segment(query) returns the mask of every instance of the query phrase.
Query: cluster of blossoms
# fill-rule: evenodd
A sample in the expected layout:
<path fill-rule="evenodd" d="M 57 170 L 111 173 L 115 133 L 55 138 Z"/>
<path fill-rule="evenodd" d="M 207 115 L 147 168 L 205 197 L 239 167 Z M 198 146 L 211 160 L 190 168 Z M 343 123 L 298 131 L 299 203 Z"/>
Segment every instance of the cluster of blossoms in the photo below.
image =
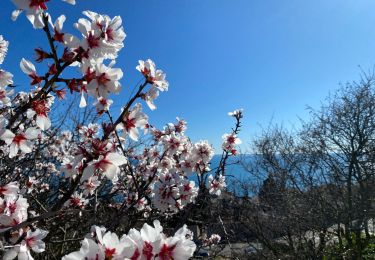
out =
<path fill-rule="evenodd" d="M 206 246 L 210 246 L 219 244 L 219 243 L 221 240 L 221 236 L 217 234 L 212 234 L 209 238 L 203 239 L 203 245 Z"/>
<path fill-rule="evenodd" d="M 93 259 L 101 260 L 108 259 L 119 260 L 127 259 L 131 260 L 150 259 L 158 259 L 162 260 L 173 259 L 187 259 L 193 256 L 196 246 L 192 239 L 192 233 L 185 226 L 178 230 L 172 237 L 168 237 L 163 233 L 163 229 L 159 221 L 155 220 L 153 223 L 154 227 L 144 224 L 141 230 L 131 229 L 128 233 L 120 238 L 114 233 L 107 231 L 104 227 L 92 226 L 91 233 L 86 236 L 79 251 L 71 253 L 63 257 L 63 260 L 70 260 Z"/>
<path fill-rule="evenodd" d="M 0 105 L 3 106 L 9 106 L 10 104 L 10 100 L 9 96 L 13 95 L 13 90 L 9 90 L 8 91 L 7 86 L 13 84 L 13 75 L 10 73 L 0 68 Z M 4 60 L 7 53 L 9 42 L 8 42 L 4 40 L 2 35 L 0 35 L 0 65 L 2 64 Z"/>
<path fill-rule="evenodd" d="M 210 162 L 214 155 L 213 147 L 206 141 L 192 142 L 185 134 L 188 124 L 181 118 L 159 130 L 151 124 L 140 102 L 144 101 L 151 110 L 156 109 L 155 100 L 161 92 L 168 91 L 169 85 L 165 73 L 150 59 L 139 61 L 136 67 L 144 81 L 135 93 L 123 107 L 118 118 L 114 120 L 109 111 L 112 104 L 111 95 L 120 93 L 123 74 L 121 68 L 114 68 L 119 51 L 124 47 L 125 34 L 120 16 L 112 17 L 88 11 L 82 12 L 86 16 L 73 25 L 79 32 L 79 37 L 63 30 L 66 18 L 63 14 L 54 21 L 46 11 L 49 0 L 12 0 L 17 9 L 11 14 L 14 20 L 23 11 L 35 29 L 43 29 L 46 33 L 51 50 L 35 49 L 36 55 L 35 62 L 45 65 L 45 74 L 31 61 L 23 58 L 20 62 L 20 68 L 29 78 L 32 91 L 13 93 L 13 75 L 0 68 L 0 157 L 1 161 L 0 168 L 1 183 L 0 192 L 0 234 L 7 233 L 3 242 L 6 248 L 3 259 L 33 259 L 31 252 L 40 253 L 49 250 L 43 240 L 47 236 L 58 237 L 60 228 L 56 228 L 55 221 L 65 221 L 68 228 L 75 220 L 82 225 L 88 225 L 84 220 L 73 218 L 101 210 L 110 212 L 113 219 L 111 230 L 116 230 L 124 216 L 129 213 L 144 217 L 144 221 L 176 214 L 197 200 L 202 192 L 208 189 L 210 194 L 219 195 L 226 185 L 224 172 L 208 177 L 211 170 Z M 113 232 L 94 226 L 91 233 L 86 236 L 79 251 L 66 255 L 64 259 L 186 259 L 192 256 L 196 248 L 190 231 L 184 226 L 171 237 L 165 235 L 160 224 L 156 219 L 154 227 L 144 224 L 140 231 L 133 229 L 120 238 Z M 92 98 L 99 121 L 84 124 L 77 123 L 75 129 L 62 131 L 54 120 L 54 106 L 66 97 L 67 91 L 80 97 L 79 107 L 85 107 Z M 237 147 L 241 142 L 237 136 L 242 111 L 237 110 L 230 115 L 237 119 L 236 130 L 224 136 L 223 149 L 225 153 L 223 164 L 228 156 L 236 155 Z M 0 35 L 0 64 L 2 64 L 8 49 L 8 43 Z M 63 72 L 70 68 L 75 68 L 78 75 L 66 79 Z M 44 220 L 37 223 L 44 229 L 37 228 L 35 219 Z M 64 0 L 71 4 L 75 4 L 75 0 Z"/>
<path fill-rule="evenodd" d="M 217 179 L 216 177 L 215 179 L 211 174 L 208 178 L 209 186 L 209 193 L 215 195 L 220 196 L 222 191 L 226 186 L 225 180 L 225 176 L 223 175 L 218 175 Z"/>
<path fill-rule="evenodd" d="M 28 211 L 29 205 L 26 198 L 21 195 L 18 183 L 14 182 L 10 182 L 0 188 L 0 230 L 4 231 L 10 229 L 27 220 L 28 216 Z M 13 245 L 4 253 L 3 259 L 8 260 L 14 259 L 18 256 L 18 259 L 33 259 L 30 253 L 30 250 L 39 253 L 43 252 L 45 248 L 45 244 L 42 240 L 48 233 L 47 231 L 36 228 L 37 229 L 24 228 L 20 227 L 13 231 L 8 239 Z"/>

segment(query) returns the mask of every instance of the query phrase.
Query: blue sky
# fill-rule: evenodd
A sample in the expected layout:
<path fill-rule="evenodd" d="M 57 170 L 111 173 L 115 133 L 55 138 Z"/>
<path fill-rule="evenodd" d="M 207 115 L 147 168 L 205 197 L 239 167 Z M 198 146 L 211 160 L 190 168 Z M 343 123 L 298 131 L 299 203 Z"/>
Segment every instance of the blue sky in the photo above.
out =
<path fill-rule="evenodd" d="M 156 102 L 158 109 L 152 112 L 145 108 L 151 122 L 159 126 L 172 121 L 177 115 L 189 122 L 188 134 L 193 140 L 208 139 L 217 149 L 221 142 L 221 135 L 230 129 L 232 122 L 226 113 L 237 108 L 243 108 L 245 112 L 244 128 L 240 135 L 245 144 L 271 122 L 287 125 L 297 124 L 297 117 L 308 118 L 306 104 L 317 108 L 322 100 L 342 82 L 357 80 L 362 69 L 366 71 L 373 68 L 375 59 L 375 2 L 370 0 L 356 1 L 335 0 L 325 1 L 276 0 L 270 1 L 254 0 L 78 0 L 75 7 L 56 0 L 52 0 L 48 5 L 53 18 L 63 13 L 68 17 L 64 27 L 70 32 L 74 30 L 71 25 L 80 17 L 83 10 L 90 10 L 110 15 L 121 15 L 127 36 L 125 46 L 116 62 L 124 71 L 122 82 L 124 95 L 114 96 L 116 110 L 140 77 L 135 69 L 138 59 L 152 58 L 159 67 L 166 71 L 171 90 L 160 95 Z M 46 45 L 42 31 L 35 31 L 23 15 L 15 23 L 9 19 L 14 5 L 8 0 L 0 0 L 0 32 L 10 43 L 9 55 L 2 67 L 15 74 L 15 82 L 27 88 L 28 79 L 21 72 L 18 64 L 22 57 L 33 58 L 33 48 Z"/>

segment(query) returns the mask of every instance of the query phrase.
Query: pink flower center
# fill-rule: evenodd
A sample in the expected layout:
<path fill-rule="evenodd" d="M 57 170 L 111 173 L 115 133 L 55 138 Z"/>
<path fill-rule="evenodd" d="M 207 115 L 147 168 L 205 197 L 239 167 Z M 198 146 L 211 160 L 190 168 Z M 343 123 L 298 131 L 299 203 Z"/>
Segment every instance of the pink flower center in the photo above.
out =
<path fill-rule="evenodd" d="M 98 47 L 99 47 L 99 38 L 96 37 L 91 33 L 90 32 L 87 38 L 87 42 L 90 48 L 92 49 Z"/>
<path fill-rule="evenodd" d="M 26 243 L 29 248 L 31 248 L 33 246 L 35 239 L 34 237 L 28 237 L 30 238 L 26 238 Z"/>
<path fill-rule="evenodd" d="M 164 244 L 161 249 L 158 255 L 160 260 L 173 260 L 173 252 L 176 246 L 176 245 L 169 246 L 165 244 Z"/>
<path fill-rule="evenodd" d="M 138 251 L 138 247 L 133 254 L 130 259 L 133 260 L 137 260 L 139 258 L 140 254 L 139 249 Z"/>
<path fill-rule="evenodd" d="M 216 182 L 212 182 L 212 188 L 217 189 L 218 189 L 219 185 L 220 184 Z"/>
<path fill-rule="evenodd" d="M 10 203 L 8 207 L 9 209 L 11 214 L 12 214 L 16 211 L 17 207 L 16 203 L 12 202 L 13 203 Z"/>
<path fill-rule="evenodd" d="M 0 90 L 0 99 L 2 99 L 6 98 L 6 91 L 4 90 Z"/>
<path fill-rule="evenodd" d="M 99 100 L 99 103 L 104 106 L 106 106 L 108 104 L 106 99 L 102 98 Z"/>
<path fill-rule="evenodd" d="M 235 143 L 235 137 L 233 136 L 229 136 L 227 139 L 228 142 L 232 144 Z"/>
<path fill-rule="evenodd" d="M 136 119 L 134 118 L 129 118 L 129 117 L 124 121 L 123 125 L 124 124 L 126 130 L 128 131 L 133 128 L 135 127 Z"/>
<path fill-rule="evenodd" d="M 31 8 L 40 8 L 44 10 L 47 10 L 47 6 L 44 4 L 50 0 L 31 0 L 29 6 Z"/>
<path fill-rule="evenodd" d="M 3 195 L 5 191 L 6 193 L 7 189 L 3 187 L 0 187 L 0 194 Z"/>
<path fill-rule="evenodd" d="M 114 39 L 113 29 L 112 28 L 108 28 L 106 31 L 106 35 L 108 40 L 113 41 Z"/>
<path fill-rule="evenodd" d="M 13 143 L 17 144 L 15 145 L 20 145 L 21 143 L 27 139 L 24 134 L 20 134 L 16 135 L 13 139 Z"/>
<path fill-rule="evenodd" d="M 82 207 L 83 205 L 81 202 L 80 198 L 72 198 L 70 199 L 70 203 L 73 207 L 74 206 Z"/>
<path fill-rule="evenodd" d="M 34 73 L 30 74 L 29 76 L 32 80 L 30 84 L 32 85 L 36 85 L 40 83 L 42 80 L 42 78 L 38 76 Z"/>
<path fill-rule="evenodd" d="M 111 162 L 106 159 L 103 159 L 98 162 L 94 163 L 94 165 L 96 169 L 100 169 L 104 171 L 105 171 L 108 165 L 112 164 Z"/>
<path fill-rule="evenodd" d="M 63 43 L 61 42 L 64 42 L 64 33 L 58 32 L 55 28 L 54 31 L 54 37 L 53 37 L 55 41 Z"/>
<path fill-rule="evenodd" d="M 109 259 L 108 260 L 112 259 L 115 253 L 116 253 L 116 249 L 114 248 L 110 249 L 112 248 L 105 248 L 105 259 Z"/>
<path fill-rule="evenodd" d="M 191 188 L 190 184 L 185 184 L 184 187 L 184 191 L 186 191 L 186 192 L 191 190 Z"/>
<path fill-rule="evenodd" d="M 96 79 L 99 85 L 103 86 L 107 86 L 106 85 L 110 80 L 107 75 L 106 73 L 102 73 L 100 76 L 96 77 Z"/>
<path fill-rule="evenodd" d="M 47 114 L 50 110 L 46 105 L 46 101 L 42 100 L 38 101 L 34 101 L 32 104 L 32 108 L 38 116 L 47 116 Z"/>
<path fill-rule="evenodd" d="M 147 260 L 151 260 L 153 256 L 152 249 L 153 251 L 153 248 L 151 244 L 147 242 L 145 242 L 143 247 L 143 251 L 142 252 L 144 256 L 145 256 Z"/>

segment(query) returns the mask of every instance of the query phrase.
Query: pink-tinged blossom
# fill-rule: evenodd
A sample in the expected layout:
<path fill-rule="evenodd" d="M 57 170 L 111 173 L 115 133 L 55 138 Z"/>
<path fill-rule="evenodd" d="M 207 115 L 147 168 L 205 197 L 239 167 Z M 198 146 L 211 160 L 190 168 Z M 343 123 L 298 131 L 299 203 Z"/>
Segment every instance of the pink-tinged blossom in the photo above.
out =
<path fill-rule="evenodd" d="M 206 141 L 201 141 L 199 142 L 194 144 L 192 153 L 193 153 L 197 161 L 201 160 L 205 163 L 209 162 L 212 158 L 214 154 L 214 150 L 210 144 Z"/>
<path fill-rule="evenodd" d="M 122 130 L 124 135 L 129 135 L 129 136 L 132 140 L 137 141 L 139 137 L 138 127 L 139 128 L 147 130 L 148 126 L 148 116 L 143 113 L 141 104 L 137 103 L 129 113 L 125 113 L 125 115 L 123 115 L 121 123 L 117 125 L 117 130 Z"/>
<path fill-rule="evenodd" d="M 12 158 L 17 155 L 18 151 L 20 150 L 24 153 L 30 153 L 32 150 L 33 144 L 32 140 L 37 139 L 40 132 L 39 130 L 33 127 L 32 127 L 30 128 L 29 128 L 25 131 L 20 131 L 16 134 L 15 134 L 9 130 L 5 130 L 3 134 L 0 137 L 0 139 L 4 141 L 6 144 L 10 146 L 9 149 L 9 158 Z"/>
<path fill-rule="evenodd" d="M 211 174 L 208 178 L 209 186 L 209 193 L 215 195 L 220 196 L 222 191 L 226 186 L 225 180 L 225 176 L 221 175 L 220 175 L 216 178 L 214 178 Z"/>
<path fill-rule="evenodd" d="M 77 207 L 83 209 L 86 205 L 88 202 L 88 200 L 84 198 L 82 193 L 75 192 L 67 202 L 66 200 L 65 206 L 68 207 Z"/>
<path fill-rule="evenodd" d="M 5 185 L 0 187 L 0 194 L 1 196 L 8 195 L 17 195 L 19 191 L 19 184 L 16 182 L 11 182 Z"/>
<path fill-rule="evenodd" d="M 154 184 L 153 191 L 152 201 L 153 205 L 161 211 L 166 213 L 177 212 L 182 206 L 179 199 L 179 194 L 178 179 L 176 180 L 173 175 L 169 174 L 163 174 L 159 176 L 159 180 Z"/>
<path fill-rule="evenodd" d="M 213 244 L 218 244 L 221 240 L 221 236 L 217 234 L 212 234 L 210 238 L 209 239 L 212 245 Z"/>
<path fill-rule="evenodd" d="M 180 154 L 180 152 L 184 149 L 183 145 L 187 142 L 187 138 L 184 136 L 178 135 L 173 132 L 170 134 L 166 135 L 161 138 L 161 142 L 163 143 L 165 151 L 169 154 Z"/>
<path fill-rule="evenodd" d="M 103 63 L 96 63 L 93 67 L 89 67 L 83 66 L 83 72 L 85 73 L 90 75 L 87 86 L 86 86 L 88 93 L 95 97 L 102 97 L 107 98 L 108 94 L 113 93 L 118 94 L 121 90 L 121 85 L 119 81 L 123 76 L 122 70 L 118 68 L 113 68 L 105 66 Z"/>
<path fill-rule="evenodd" d="M 87 16 L 90 20 L 85 19 L 83 18 L 79 19 L 75 26 L 82 34 L 84 38 L 82 41 L 74 36 L 66 34 L 65 41 L 66 46 L 71 48 L 87 50 L 90 58 L 115 59 L 119 50 L 123 48 L 123 42 L 126 36 L 122 26 L 121 27 L 122 21 L 118 15 L 112 19 L 108 16 L 89 11 L 86 11 L 82 13 Z"/>
<path fill-rule="evenodd" d="M 161 91 L 165 91 L 168 90 L 169 84 L 167 80 L 166 82 L 166 75 L 163 71 L 156 69 L 155 63 L 151 60 L 149 59 L 145 61 L 139 59 L 139 64 L 136 68 L 137 70 L 141 72 L 144 77 L 146 78 L 147 82 L 151 84 L 155 87 Z"/>
<path fill-rule="evenodd" d="M 28 230 L 26 236 L 21 242 L 21 243 L 16 245 L 11 249 L 7 251 L 6 252 L 3 257 L 3 260 L 11 260 L 16 258 L 24 260 L 32 260 L 34 259 L 31 254 L 30 250 L 31 250 L 37 253 L 40 253 L 45 251 L 45 243 L 41 240 L 43 239 L 47 236 L 48 232 L 39 228 L 34 231 Z"/>
<path fill-rule="evenodd" d="M 222 147 L 223 150 L 228 152 L 232 154 L 232 155 L 236 155 L 237 153 L 237 146 L 242 143 L 240 139 L 234 134 L 224 134 L 222 137 L 223 140 Z"/>
<path fill-rule="evenodd" d="M 34 191 L 35 187 L 39 182 L 39 180 L 35 179 L 37 178 L 33 176 L 29 176 L 28 179 L 27 183 L 26 181 L 27 193 L 30 193 Z"/>
<path fill-rule="evenodd" d="M 198 189 L 199 188 L 195 187 L 195 182 L 193 181 L 183 180 L 185 181 L 182 181 L 180 187 L 179 185 L 180 190 L 179 195 L 180 193 L 181 206 L 184 206 L 190 203 L 196 202 L 195 201 L 196 196 L 197 198 L 198 193 Z"/>
<path fill-rule="evenodd" d="M 11 227 L 16 225 L 26 220 L 27 220 L 28 214 L 27 210 L 29 206 L 27 199 L 23 198 L 22 195 L 15 195 L 11 194 L 13 195 L 5 195 L 4 198 L 0 198 L 0 226 L 5 227 Z"/>
<path fill-rule="evenodd" d="M 80 140 L 82 141 L 86 141 L 94 137 L 98 134 L 99 129 L 99 125 L 97 124 L 91 123 L 87 126 L 82 126 L 79 128 Z"/>
<path fill-rule="evenodd" d="M 63 173 L 65 178 L 75 178 L 78 173 L 78 172 L 75 166 L 74 158 L 70 156 L 68 157 L 64 157 L 60 168 L 60 172 Z"/>
<path fill-rule="evenodd" d="M 87 196 L 89 195 L 93 195 L 96 189 L 100 186 L 101 182 L 98 180 L 98 176 L 93 176 L 87 179 L 80 187 L 83 191 L 83 195 Z"/>
<path fill-rule="evenodd" d="M 98 236 L 98 241 L 102 247 L 104 251 L 105 258 L 107 259 L 120 260 L 124 259 L 124 252 L 126 245 L 126 244 L 119 240 L 118 236 L 114 233 L 113 233 L 109 231 L 102 236 Z"/>
<path fill-rule="evenodd" d="M 8 49 L 9 42 L 4 40 L 2 35 L 0 35 L 0 64 L 2 64 L 7 53 Z"/>
<path fill-rule="evenodd" d="M 105 155 L 100 155 L 99 158 L 86 167 L 83 173 L 82 179 L 81 180 L 83 181 L 88 179 L 97 171 L 95 170 L 100 170 L 108 179 L 112 180 L 116 180 L 117 179 L 117 175 L 121 169 L 118 167 L 127 163 L 127 160 L 125 156 L 115 153 L 108 153 Z"/>
<path fill-rule="evenodd" d="M 193 256 L 196 247 L 195 243 L 191 240 L 192 238 L 191 231 L 187 229 L 187 225 L 185 225 L 177 231 L 173 237 L 169 237 L 162 240 L 158 254 L 158 260 L 183 259 L 188 259 Z"/>
<path fill-rule="evenodd" d="M 35 85 L 39 84 L 42 80 L 43 79 L 36 74 L 36 69 L 34 65 L 29 61 L 23 58 L 22 59 L 20 63 L 21 70 L 27 75 L 31 78 L 31 85 Z"/>
<path fill-rule="evenodd" d="M 123 235 L 120 240 L 116 234 L 109 232 L 105 232 L 105 229 L 94 226 L 92 229 L 93 233 L 87 236 L 82 242 L 80 250 L 69 254 L 63 257 L 63 260 L 80 260 L 84 259 L 93 260 L 102 260 L 106 259 L 119 260 L 127 259 L 134 260 L 151 260 L 158 259 L 169 260 L 173 259 L 180 260 L 186 260 L 192 257 L 196 247 L 195 243 L 192 240 L 192 233 L 185 225 L 176 232 L 173 237 L 168 237 L 163 233 L 163 229 L 158 220 L 155 220 L 152 225 L 144 224 L 141 230 L 132 229 L 125 235 Z"/>
<path fill-rule="evenodd" d="M 93 104 L 96 106 L 96 110 L 99 115 L 101 115 L 109 110 L 109 107 L 113 104 L 113 100 L 104 98 L 105 97 L 99 97 L 95 103 Z"/>
<path fill-rule="evenodd" d="M 101 15 L 91 11 L 86 11 L 82 13 L 87 16 L 91 20 L 93 29 L 98 31 L 106 44 L 119 50 L 123 47 L 123 42 L 126 36 L 123 29 L 122 24 L 122 20 L 120 16 L 116 16 L 112 19 L 106 15 Z"/>
<path fill-rule="evenodd" d="M 34 118 L 35 115 L 36 117 L 36 124 L 42 131 L 49 129 L 51 125 L 51 122 L 48 116 L 48 114 L 50 111 L 50 105 L 47 100 L 37 100 L 32 102 L 31 108 L 27 110 L 27 116 L 29 119 Z"/>

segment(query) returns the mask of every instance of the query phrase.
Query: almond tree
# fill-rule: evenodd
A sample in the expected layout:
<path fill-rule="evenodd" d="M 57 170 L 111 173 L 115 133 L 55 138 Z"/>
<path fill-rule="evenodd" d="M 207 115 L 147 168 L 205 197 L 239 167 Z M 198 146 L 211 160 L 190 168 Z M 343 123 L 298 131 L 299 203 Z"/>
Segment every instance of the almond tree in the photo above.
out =
<path fill-rule="evenodd" d="M 113 67 L 119 52 L 124 46 L 125 34 L 120 16 L 111 17 L 89 11 L 83 11 L 84 17 L 75 22 L 76 33 L 69 33 L 63 28 L 66 18 L 63 14 L 55 20 L 47 13 L 49 0 L 12 0 L 16 7 L 12 15 L 13 21 L 23 12 L 34 28 L 44 31 L 50 49 L 35 48 L 37 66 L 30 60 L 23 58 L 20 62 L 20 68 L 30 79 L 32 91 L 15 93 L 12 73 L 0 69 L 0 125 L 1 155 L 0 232 L 4 246 L 3 259 L 32 259 L 39 253 L 41 259 L 50 259 L 66 255 L 62 259 L 187 259 L 193 255 L 196 247 L 191 233 L 184 224 L 181 212 L 209 189 L 211 193 L 218 194 L 225 186 L 225 165 L 228 157 L 236 154 L 237 146 L 240 142 L 237 136 L 243 112 L 235 112 L 236 125 L 231 134 L 225 135 L 223 146 L 224 151 L 219 170 L 207 182 L 210 169 L 210 161 L 214 153 L 212 146 L 206 141 L 194 143 L 185 135 L 186 122 L 178 118 L 176 123 L 169 123 L 162 129 L 158 129 L 151 124 L 148 116 L 143 112 L 142 101 L 152 110 L 156 109 L 155 101 L 160 92 L 167 91 L 169 86 L 165 73 L 157 67 L 152 60 L 140 61 L 136 67 L 143 81 L 115 119 L 110 111 L 111 95 L 121 93 L 122 69 Z M 94 104 L 99 121 L 66 130 L 51 120 L 56 105 L 69 94 L 80 97 L 79 107 L 83 109 Z M 175 226 L 176 232 L 167 236 L 158 220 L 168 216 L 180 216 L 179 226 Z M 8 42 L 0 37 L 0 61 L 2 62 L 7 52 Z M 188 177 L 195 173 L 199 180 L 198 186 Z M 65 77 L 67 71 L 76 71 L 75 76 Z M 68 3 L 75 4 L 75 0 L 64 0 Z M 153 221 L 154 227 L 146 224 Z"/>

